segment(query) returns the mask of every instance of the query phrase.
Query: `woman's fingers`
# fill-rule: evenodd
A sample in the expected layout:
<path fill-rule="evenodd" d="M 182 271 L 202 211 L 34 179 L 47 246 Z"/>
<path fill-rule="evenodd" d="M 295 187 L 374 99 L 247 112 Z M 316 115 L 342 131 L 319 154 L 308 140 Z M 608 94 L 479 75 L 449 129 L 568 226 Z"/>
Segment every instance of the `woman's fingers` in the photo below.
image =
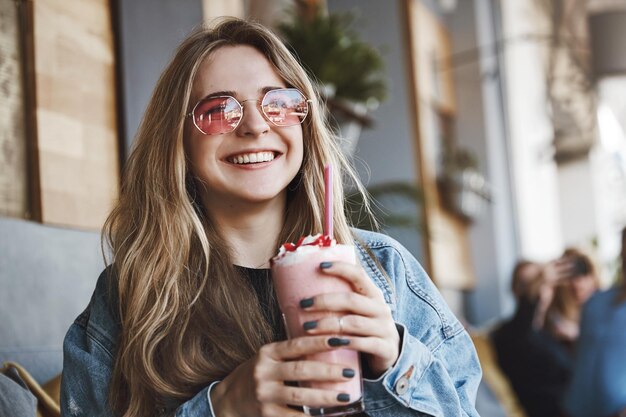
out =
<path fill-rule="evenodd" d="M 384 338 L 388 336 L 390 329 L 378 320 L 359 315 L 334 315 L 336 316 L 325 317 L 316 321 L 306 322 L 303 327 L 307 334 L 315 335 L 322 334 L 337 334 L 341 335 L 345 334 L 359 336 L 372 336 Z M 395 326 L 390 330 L 395 330 Z"/>
<path fill-rule="evenodd" d="M 298 359 L 305 356 L 332 350 L 336 348 L 329 343 L 333 338 L 327 335 L 325 336 L 320 335 L 318 336 L 310 336 L 294 338 L 289 340 L 264 345 L 259 351 L 260 358 L 266 358 L 274 362 L 280 362 Z"/>
<path fill-rule="evenodd" d="M 308 311 L 322 311 L 343 312 L 345 311 L 360 315 L 371 317 L 380 316 L 391 317 L 391 311 L 384 301 L 374 299 L 352 292 L 346 292 L 344 293 L 331 293 L 321 294 L 311 298 L 307 299 L 301 301 L 301 307 Z"/>
<path fill-rule="evenodd" d="M 364 337 L 350 336 L 352 337 L 345 337 L 350 341 L 349 348 L 359 351 L 365 354 L 369 354 L 378 357 L 386 358 L 391 356 L 390 353 L 398 349 L 397 342 L 393 341 L 382 340 L 376 337 Z M 389 366 L 393 364 L 392 362 Z"/>
<path fill-rule="evenodd" d="M 337 276 L 348 281 L 356 292 L 370 298 L 385 300 L 381 291 L 371 280 L 360 265 L 357 265 L 344 262 L 322 262 L 320 266 L 321 271 L 327 274 Z"/>
<path fill-rule="evenodd" d="M 263 386 L 260 386 L 257 393 L 258 399 L 262 402 L 295 405 L 300 406 L 305 405 L 309 407 L 329 407 L 341 405 L 356 400 L 350 398 L 349 394 L 344 392 L 318 389 L 312 388 L 297 387 L 278 384 L 267 384 Z"/>
<path fill-rule="evenodd" d="M 306 360 L 283 362 L 277 365 L 273 373 L 274 379 L 296 381 L 317 381 L 344 382 L 353 378 L 356 371 L 351 368 L 337 364 L 332 364 L 316 361 Z"/>

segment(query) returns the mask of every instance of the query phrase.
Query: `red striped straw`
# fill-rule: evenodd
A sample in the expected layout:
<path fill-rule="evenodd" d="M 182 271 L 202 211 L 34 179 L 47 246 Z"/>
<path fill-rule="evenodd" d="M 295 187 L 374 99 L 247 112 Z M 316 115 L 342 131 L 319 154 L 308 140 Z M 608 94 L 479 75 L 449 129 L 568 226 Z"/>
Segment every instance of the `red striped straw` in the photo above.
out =
<path fill-rule="evenodd" d="M 332 178 L 333 174 L 332 164 L 327 164 L 324 168 L 325 197 L 324 216 L 324 234 L 332 239 L 333 237 L 333 182 Z"/>

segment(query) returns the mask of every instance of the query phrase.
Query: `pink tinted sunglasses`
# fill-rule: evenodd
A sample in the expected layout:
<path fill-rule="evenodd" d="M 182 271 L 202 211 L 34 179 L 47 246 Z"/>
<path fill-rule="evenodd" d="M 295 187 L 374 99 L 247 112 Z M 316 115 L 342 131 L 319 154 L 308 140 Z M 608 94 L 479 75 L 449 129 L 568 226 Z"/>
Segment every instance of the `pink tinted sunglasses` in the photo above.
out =
<path fill-rule="evenodd" d="M 239 101 L 231 96 L 225 95 L 215 96 L 209 95 L 198 102 L 185 117 L 191 117 L 196 128 L 205 135 L 215 135 L 228 133 L 234 131 L 240 123 L 243 117 L 243 103 L 250 101 L 259 101 L 254 99 Z M 308 114 L 311 100 L 306 98 L 297 88 L 281 88 L 267 91 L 260 101 L 260 106 L 261 111 L 266 120 L 276 126 L 283 127 L 301 124 Z"/>

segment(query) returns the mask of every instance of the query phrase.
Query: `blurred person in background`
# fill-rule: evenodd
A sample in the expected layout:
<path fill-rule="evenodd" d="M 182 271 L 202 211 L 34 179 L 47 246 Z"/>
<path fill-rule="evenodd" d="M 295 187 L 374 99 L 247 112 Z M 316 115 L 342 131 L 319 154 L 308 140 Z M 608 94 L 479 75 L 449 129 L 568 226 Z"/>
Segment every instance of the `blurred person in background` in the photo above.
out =
<path fill-rule="evenodd" d="M 571 346 L 575 341 L 578 334 L 578 320 L 580 308 L 597 287 L 598 281 L 590 259 L 576 250 L 568 249 L 560 259 L 544 264 L 521 260 L 514 269 L 512 280 L 512 291 L 518 303 L 514 315 L 495 329 L 492 336 L 500 367 L 509 380 L 522 406 L 529 417 L 553 417 L 561 415 L 560 406 L 564 390 L 569 380 L 572 365 Z"/>
<path fill-rule="evenodd" d="M 569 417 L 626 417 L 626 227 L 622 232 L 621 267 L 621 282 L 612 289 L 596 293 L 583 308 L 580 333 L 577 345 L 571 381 L 564 398 L 564 409 Z"/>
<path fill-rule="evenodd" d="M 568 277 L 557 284 L 554 288 L 551 302 L 546 313 L 544 327 L 547 332 L 571 352 L 579 335 L 581 312 L 584 304 L 600 287 L 599 278 L 594 265 L 590 258 L 579 250 L 571 248 L 565 251 L 561 259 L 569 261 L 571 266 Z"/>

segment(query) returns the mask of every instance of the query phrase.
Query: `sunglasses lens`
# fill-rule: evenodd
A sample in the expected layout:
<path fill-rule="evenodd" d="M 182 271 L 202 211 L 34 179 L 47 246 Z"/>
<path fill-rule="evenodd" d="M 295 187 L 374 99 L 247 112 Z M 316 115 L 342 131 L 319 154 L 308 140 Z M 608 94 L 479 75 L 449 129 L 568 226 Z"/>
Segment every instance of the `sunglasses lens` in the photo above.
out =
<path fill-rule="evenodd" d="M 199 102 L 195 108 L 193 114 L 194 121 L 196 125 L 203 133 L 211 135 L 231 132 L 236 128 L 242 116 L 242 109 L 238 102 L 233 97 L 220 96 L 218 97 L 208 97 Z"/>
<path fill-rule="evenodd" d="M 299 124 L 303 122 L 307 115 L 309 110 L 308 102 L 304 96 L 298 89 L 279 89 L 269 91 L 264 97 L 262 103 L 262 109 L 268 120 L 278 126 L 290 126 Z"/>

